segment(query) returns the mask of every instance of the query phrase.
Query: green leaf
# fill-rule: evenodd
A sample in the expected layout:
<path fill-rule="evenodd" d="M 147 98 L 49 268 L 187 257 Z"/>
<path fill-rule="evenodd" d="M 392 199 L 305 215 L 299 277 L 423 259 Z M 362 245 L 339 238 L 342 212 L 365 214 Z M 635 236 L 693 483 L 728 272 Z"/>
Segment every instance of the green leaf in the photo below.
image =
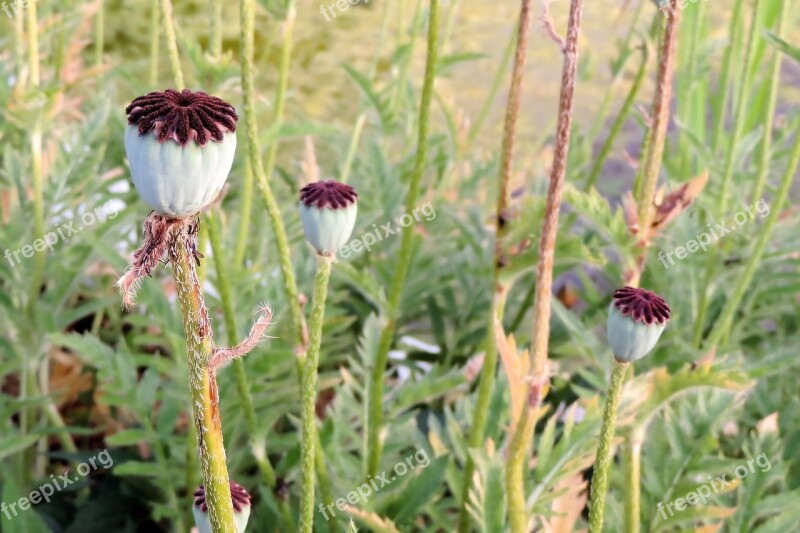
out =
<path fill-rule="evenodd" d="M 113 474 L 120 476 L 130 476 L 153 477 L 157 478 L 162 476 L 164 472 L 163 468 L 158 464 L 153 462 L 128 461 L 113 468 Z"/>
<path fill-rule="evenodd" d="M 106 444 L 110 446 L 126 446 L 135 445 L 142 441 L 147 442 L 155 440 L 156 436 L 152 432 L 142 429 L 126 429 L 109 436 L 105 437 Z"/>
<path fill-rule="evenodd" d="M 38 441 L 40 437 L 37 435 L 32 435 L 13 435 L 5 436 L 0 439 L 0 460 L 19 452 L 28 448 Z"/>
<path fill-rule="evenodd" d="M 798 62 L 800 62 L 800 48 L 789 43 L 773 33 L 769 31 L 764 31 L 762 34 L 767 41 L 780 51 L 786 54 Z"/>
<path fill-rule="evenodd" d="M 391 506 L 396 508 L 396 511 L 388 513 L 395 523 L 402 523 L 419 517 L 421 508 L 431 502 L 438 490 L 443 479 L 449 456 L 443 455 L 434 459 L 408 482 L 402 490 L 395 498 L 396 505 Z"/>

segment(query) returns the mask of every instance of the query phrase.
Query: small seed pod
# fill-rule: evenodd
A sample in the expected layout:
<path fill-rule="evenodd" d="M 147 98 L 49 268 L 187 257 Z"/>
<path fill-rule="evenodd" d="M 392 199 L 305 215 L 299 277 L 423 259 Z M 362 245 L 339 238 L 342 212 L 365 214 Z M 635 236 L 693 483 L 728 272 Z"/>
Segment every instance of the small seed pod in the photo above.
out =
<path fill-rule="evenodd" d="M 249 519 L 251 508 L 251 501 L 249 493 L 240 485 L 231 480 L 230 485 L 234 514 L 234 519 L 236 527 L 238 533 L 244 532 Z M 212 529 L 208 515 L 208 511 L 204 486 L 201 484 L 194 494 L 193 514 L 199 533 L 212 533 Z"/>
<path fill-rule="evenodd" d="M 161 92 L 152 92 L 134 99 L 126 109 L 128 120 L 125 135 L 125 145 L 135 186 L 143 201 L 159 214 L 173 218 L 184 218 L 200 211 L 215 199 L 223 187 L 231 168 L 237 143 L 235 131 L 238 117 L 233 106 L 221 99 L 202 92 L 195 92 L 185 89 L 181 92 L 171 89 Z"/>
<path fill-rule="evenodd" d="M 670 309 L 667 303 L 659 296 L 652 292 L 639 288 L 625 287 L 615 291 L 609 310 L 607 329 L 608 340 L 617 361 L 622 362 L 632 362 L 640 359 L 650 352 L 657 342 L 665 328 L 666 324 L 670 317 Z"/>
<path fill-rule="evenodd" d="M 333 180 L 315 182 L 304 187 L 300 190 L 300 214 L 307 241 L 322 255 L 330 255 L 346 244 L 352 233 L 356 219 L 357 209 L 357 194 L 352 187 Z"/>

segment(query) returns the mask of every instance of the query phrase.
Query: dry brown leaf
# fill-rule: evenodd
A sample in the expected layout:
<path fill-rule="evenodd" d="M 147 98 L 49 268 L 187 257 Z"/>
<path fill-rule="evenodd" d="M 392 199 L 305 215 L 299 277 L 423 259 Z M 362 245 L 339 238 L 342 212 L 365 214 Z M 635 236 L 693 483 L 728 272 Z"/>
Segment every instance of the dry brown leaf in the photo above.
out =
<path fill-rule="evenodd" d="M 525 402 L 528 397 L 529 389 L 526 378 L 530 368 L 530 362 L 528 350 L 518 353 L 516 342 L 512 334 L 507 337 L 499 320 L 495 319 L 495 332 L 497 349 L 501 357 L 502 364 L 508 379 L 511 398 L 511 418 L 510 435 L 514 434 L 523 410 Z"/>
<path fill-rule="evenodd" d="M 649 237 L 651 238 L 695 201 L 704 189 L 707 183 L 709 176 L 707 168 L 699 175 L 688 181 L 675 191 L 669 194 L 661 201 L 656 203 L 656 210 Z"/>
<path fill-rule="evenodd" d="M 559 482 L 554 489 L 555 493 L 564 492 L 553 500 L 551 508 L 554 516 L 549 519 L 543 519 L 543 531 L 549 533 L 571 533 L 579 530 L 575 527 L 587 502 L 587 493 L 588 482 L 583 479 L 581 474 L 577 472 L 570 477 L 566 477 Z"/>

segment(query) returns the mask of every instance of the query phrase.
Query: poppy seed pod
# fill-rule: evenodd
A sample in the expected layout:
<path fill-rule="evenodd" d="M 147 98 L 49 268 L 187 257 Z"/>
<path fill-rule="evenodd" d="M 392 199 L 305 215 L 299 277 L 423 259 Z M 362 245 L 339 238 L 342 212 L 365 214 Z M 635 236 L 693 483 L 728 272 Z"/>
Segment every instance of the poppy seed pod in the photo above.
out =
<path fill-rule="evenodd" d="M 300 192 L 300 214 L 307 241 L 322 255 L 330 255 L 346 244 L 352 233 L 356 219 L 357 209 L 357 194 L 352 187 L 333 180 L 312 183 L 302 188 Z"/>
<path fill-rule="evenodd" d="M 670 317 L 670 309 L 667 303 L 659 296 L 652 292 L 639 288 L 625 287 L 615 291 L 609 310 L 607 329 L 608 340 L 617 361 L 622 362 L 632 362 L 640 359 L 650 352 L 657 342 L 665 328 L 666 324 Z"/>
<path fill-rule="evenodd" d="M 235 133 L 238 117 L 233 106 L 221 99 L 202 92 L 195 92 L 185 89 L 181 92 L 171 89 L 161 92 L 152 92 L 134 99 L 126 109 L 128 120 L 125 135 L 125 145 L 135 186 L 143 201 L 159 214 L 173 218 L 184 218 L 200 211 L 214 200 L 222 189 L 232 165 L 237 142 Z"/>
<path fill-rule="evenodd" d="M 244 532 L 249 519 L 251 508 L 251 499 L 249 494 L 243 487 L 231 480 L 230 485 L 232 501 L 234 512 L 234 519 L 237 532 L 242 533 Z M 212 533 L 212 529 L 208 515 L 208 510 L 204 486 L 202 485 L 194 492 L 194 504 L 192 509 L 196 526 L 200 533 Z"/>

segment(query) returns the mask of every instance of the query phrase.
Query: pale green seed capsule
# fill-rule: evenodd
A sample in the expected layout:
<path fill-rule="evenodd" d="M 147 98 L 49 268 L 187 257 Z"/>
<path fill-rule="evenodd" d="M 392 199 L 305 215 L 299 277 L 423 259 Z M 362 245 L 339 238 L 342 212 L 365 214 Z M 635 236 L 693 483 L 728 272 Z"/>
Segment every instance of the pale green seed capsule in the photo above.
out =
<path fill-rule="evenodd" d="M 656 344 L 665 328 L 670 316 L 670 309 L 666 302 L 656 294 L 639 288 L 625 287 L 616 291 L 609 309 L 607 328 L 608 340 L 616 359 L 621 362 L 633 362 L 642 358 L 650 352 Z"/>
<path fill-rule="evenodd" d="M 232 166 L 237 141 L 235 132 L 237 116 L 233 107 L 218 98 L 199 92 L 168 90 L 164 92 L 154 92 L 135 99 L 126 110 L 129 116 L 125 136 L 125 145 L 134 184 L 143 201 L 156 212 L 169 218 L 185 218 L 198 212 L 214 201 L 222 189 Z"/>
<path fill-rule="evenodd" d="M 332 254 L 345 245 L 350 238 L 354 227 L 357 213 L 357 194 L 353 188 L 333 180 L 312 183 L 301 189 L 299 207 L 301 220 L 304 228 L 306 238 L 319 254 L 326 255 Z"/>

